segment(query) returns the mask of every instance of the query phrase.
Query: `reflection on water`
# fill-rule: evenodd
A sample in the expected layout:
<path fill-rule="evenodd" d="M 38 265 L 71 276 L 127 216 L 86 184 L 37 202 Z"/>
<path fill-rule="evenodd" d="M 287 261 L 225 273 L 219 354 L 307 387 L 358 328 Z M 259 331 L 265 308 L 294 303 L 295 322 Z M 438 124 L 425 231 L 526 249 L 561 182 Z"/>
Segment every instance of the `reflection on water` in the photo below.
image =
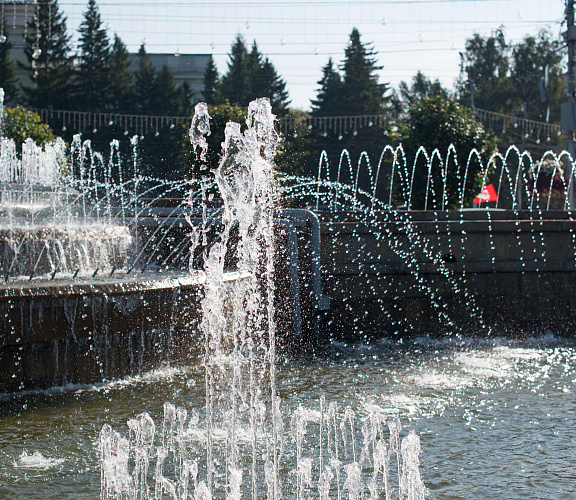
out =
<path fill-rule="evenodd" d="M 472 340 L 442 341 L 422 339 L 402 344 L 384 340 L 370 344 L 332 344 L 321 349 L 312 358 L 280 360 L 278 370 L 278 391 L 289 414 L 301 405 L 311 412 L 318 412 L 320 396 L 337 403 L 340 409 L 351 406 L 359 418 L 377 409 L 390 418 L 399 417 L 406 431 L 413 428 L 421 437 L 421 473 L 433 499 L 477 498 L 573 498 L 576 494 L 576 466 L 574 459 L 576 436 L 574 394 L 576 382 L 576 344 L 545 337 L 521 342 L 507 340 L 483 341 Z M 140 377 L 93 386 L 76 387 L 0 397 L 0 498 L 97 498 L 99 494 L 98 436 L 104 422 L 127 434 L 126 421 L 147 410 L 155 420 L 161 420 L 165 401 L 185 408 L 201 410 L 204 404 L 203 368 L 198 366 L 185 369 L 164 369 Z"/>

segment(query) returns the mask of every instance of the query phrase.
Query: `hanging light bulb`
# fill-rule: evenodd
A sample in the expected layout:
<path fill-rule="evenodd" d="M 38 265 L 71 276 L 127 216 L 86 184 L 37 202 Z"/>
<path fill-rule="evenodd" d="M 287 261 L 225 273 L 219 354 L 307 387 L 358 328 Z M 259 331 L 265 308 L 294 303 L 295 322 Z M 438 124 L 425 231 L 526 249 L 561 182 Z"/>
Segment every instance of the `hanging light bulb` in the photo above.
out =
<path fill-rule="evenodd" d="M 108 21 L 108 23 L 106 23 L 105 28 L 105 30 L 109 31 L 111 29 L 111 25 Z"/>
<path fill-rule="evenodd" d="M 245 24 L 245 28 L 248 29 L 250 29 L 250 23 L 247 21 Z"/>
<path fill-rule="evenodd" d="M 142 45 L 146 45 L 148 41 L 146 37 L 145 36 L 142 40 Z"/>
<path fill-rule="evenodd" d="M 210 43 L 210 47 L 213 51 L 216 47 L 216 46 L 214 42 L 212 42 Z"/>
<path fill-rule="evenodd" d="M 315 46 L 314 53 L 316 55 L 320 54 L 319 53 L 319 49 L 316 47 Z"/>
<path fill-rule="evenodd" d="M 384 27 L 387 23 L 387 18 L 382 18 L 381 23 Z"/>
<path fill-rule="evenodd" d="M 280 45 L 282 45 L 282 46 L 286 44 L 286 40 L 282 37 L 280 40 Z"/>
<path fill-rule="evenodd" d="M 419 42 L 423 42 L 424 38 L 423 34 L 421 32 L 418 36 L 418 40 Z"/>
<path fill-rule="evenodd" d="M 38 59 L 41 55 L 42 54 L 42 50 L 39 48 L 35 48 L 32 54 L 32 56 L 34 59 Z"/>
<path fill-rule="evenodd" d="M 0 43 L 5 43 L 7 41 L 7 37 L 4 35 L 0 35 Z"/>
<path fill-rule="evenodd" d="M 180 49 L 179 48 L 175 51 L 174 56 L 176 57 L 180 57 L 181 55 Z"/>

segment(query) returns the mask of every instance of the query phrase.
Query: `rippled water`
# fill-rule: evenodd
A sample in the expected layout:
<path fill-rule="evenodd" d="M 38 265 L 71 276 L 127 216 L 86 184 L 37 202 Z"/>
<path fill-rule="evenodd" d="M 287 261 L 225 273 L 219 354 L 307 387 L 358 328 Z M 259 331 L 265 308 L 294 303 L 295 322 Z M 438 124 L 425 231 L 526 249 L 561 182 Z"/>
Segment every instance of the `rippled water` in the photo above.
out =
<path fill-rule="evenodd" d="M 368 344 L 330 344 L 311 357 L 279 361 L 278 389 L 288 413 L 301 405 L 318 410 L 320 396 L 324 395 L 327 401 L 337 401 L 340 408 L 350 405 L 359 417 L 377 408 L 391 417 L 400 417 L 405 432 L 413 428 L 422 438 L 421 472 L 432 499 L 529 498 L 558 499 L 576 497 L 576 397 L 576 343 L 547 337 L 519 342 L 501 339 L 495 341 L 418 339 L 404 344 L 384 340 Z M 200 366 L 183 369 L 164 369 L 141 377 L 89 387 L 79 387 L 0 397 L 0 498 L 98 498 L 100 477 L 97 458 L 97 437 L 104 422 L 127 434 L 126 421 L 141 412 L 148 411 L 157 421 L 162 419 L 163 405 L 166 401 L 188 408 L 202 408 L 204 401 L 203 371 Z"/>

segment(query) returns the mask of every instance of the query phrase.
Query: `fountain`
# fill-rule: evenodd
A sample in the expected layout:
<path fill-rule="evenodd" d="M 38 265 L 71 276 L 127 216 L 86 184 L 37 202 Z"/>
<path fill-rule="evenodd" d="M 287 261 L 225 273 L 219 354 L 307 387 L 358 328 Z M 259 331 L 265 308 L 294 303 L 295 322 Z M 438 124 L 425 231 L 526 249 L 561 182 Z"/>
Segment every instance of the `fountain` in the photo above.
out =
<path fill-rule="evenodd" d="M 359 182 L 348 186 L 327 177 L 274 186 L 270 162 L 277 137 L 265 102 L 253 103 L 246 130 L 230 124 L 222 162 L 215 176 L 224 200 L 224 210 L 145 207 L 144 198 L 127 188 L 145 180 L 123 175 L 119 190 L 96 182 L 88 167 L 81 178 L 105 194 L 97 199 L 124 198 L 124 205 L 87 202 L 88 212 L 147 231 L 131 258 L 140 264 L 108 272 L 125 287 L 135 286 L 134 304 L 141 305 L 142 283 L 129 283 L 134 269 L 155 272 L 175 256 L 156 247 L 171 235 L 155 229 L 186 220 L 196 252 L 181 244 L 183 236 L 174 237 L 174 254 L 194 256 L 189 280 L 203 284 L 202 315 L 188 309 L 193 320 L 183 352 L 193 348 L 193 331 L 202 331 L 198 362 L 146 372 L 144 366 L 132 377 L 104 383 L 0 396 L 4 404 L 0 414 L 6 434 L 0 454 L 1 496 L 35 497 L 38 491 L 61 498 L 94 498 L 100 484 L 102 498 L 424 498 L 419 468 L 420 435 L 422 440 L 425 483 L 431 497 L 521 498 L 531 495 L 554 497 L 573 488 L 567 464 L 574 432 L 569 419 L 576 357 L 573 344 L 559 339 L 557 333 L 571 333 L 572 323 L 557 331 L 549 318 L 570 319 L 569 275 L 574 267 L 574 224 L 572 211 L 552 211 L 518 180 L 506 194 L 521 193 L 509 209 L 442 211 L 442 192 L 431 195 L 436 210 L 418 213 L 409 209 L 409 184 L 398 190 L 391 188 L 383 203 L 373 196 L 378 186 L 363 191 Z M 278 196 L 287 196 L 317 210 L 323 278 L 320 293 L 310 294 L 313 260 L 312 223 L 296 228 L 298 262 L 303 266 L 296 283 L 303 304 L 312 296 L 318 324 L 301 351 L 289 343 L 281 349 L 276 321 L 282 308 L 269 291 L 279 287 L 273 250 L 279 234 L 288 232 L 273 204 Z M 182 313 L 177 300 L 167 292 L 158 301 L 158 311 L 171 306 L 166 328 L 172 332 Z M 86 346 L 124 356 L 130 352 L 119 334 L 109 336 L 111 346 L 102 346 L 87 336 Z M 201 148 L 208 118 L 201 106 L 190 137 Z M 140 352 L 154 352 L 176 337 L 151 339 Z M 67 313 L 74 315 L 99 310 L 84 289 L 85 305 Z M 113 321 L 119 310 L 109 310 L 105 329 L 122 331 Z M 528 323 L 501 324 L 516 315 L 529 319 Z M 403 436 L 398 417 L 416 430 Z M 209 202 L 206 188 L 192 195 Z M 406 200 L 394 199 L 397 192 L 408 194 Z M 142 322 L 151 307 L 141 307 Z M 63 348 L 58 347 L 55 358 L 62 360 Z M 93 316 L 85 330 L 95 330 Z M 16 368 L 7 368 L 7 380 Z"/>

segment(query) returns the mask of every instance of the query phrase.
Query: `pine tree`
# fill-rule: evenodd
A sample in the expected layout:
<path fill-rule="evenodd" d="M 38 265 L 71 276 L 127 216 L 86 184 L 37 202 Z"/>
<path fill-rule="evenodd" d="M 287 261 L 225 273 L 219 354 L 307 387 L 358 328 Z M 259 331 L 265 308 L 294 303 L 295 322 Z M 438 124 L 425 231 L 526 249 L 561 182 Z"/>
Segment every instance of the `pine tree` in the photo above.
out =
<path fill-rule="evenodd" d="M 220 80 L 218 72 L 212 55 L 210 55 L 205 71 L 204 75 L 204 79 L 203 100 L 208 104 L 213 105 L 217 103 L 218 99 L 218 88 L 220 84 Z"/>
<path fill-rule="evenodd" d="M 116 34 L 109 59 L 109 82 L 108 89 L 109 93 L 108 100 L 108 106 L 111 112 L 120 113 L 133 111 L 133 104 L 131 100 L 132 85 L 135 79 L 135 75 L 130 69 L 130 63 L 129 54 L 126 46 Z"/>
<path fill-rule="evenodd" d="M 273 110 L 277 115 L 281 116 L 286 114 L 290 101 L 284 80 L 280 77 L 271 61 L 266 57 L 257 70 L 252 79 L 252 94 L 253 98 L 268 97 L 270 101 Z"/>
<path fill-rule="evenodd" d="M 2 33 L 5 39 L 0 45 L 0 86 L 4 91 L 4 103 L 7 105 L 16 105 L 18 98 L 18 89 L 16 82 L 15 69 L 10 55 L 13 45 L 10 40 L 10 35 L 4 19 L 2 19 L 3 27 Z"/>
<path fill-rule="evenodd" d="M 341 66 L 343 73 L 343 80 L 341 102 L 341 115 L 358 115 L 381 114 L 386 112 L 390 98 L 385 95 L 388 90 L 388 84 L 378 84 L 378 76 L 375 72 L 382 69 L 382 66 L 377 66 L 375 57 L 376 53 L 370 46 L 362 44 L 360 37 L 360 32 L 355 28 L 351 31 L 349 44 L 345 51 L 345 58 Z"/>
<path fill-rule="evenodd" d="M 152 62 L 145 49 L 145 45 L 142 44 L 137 55 L 135 72 L 135 79 L 132 93 L 134 101 L 134 109 L 137 113 L 146 114 L 150 114 L 152 109 L 156 109 L 156 98 L 155 93 L 156 87 L 155 83 L 156 79 L 156 72 Z"/>
<path fill-rule="evenodd" d="M 174 76 L 171 70 L 165 65 L 164 65 L 156 75 L 153 86 L 154 92 L 152 103 L 148 113 L 160 115 L 175 115 L 181 106 L 179 100 L 180 96 L 176 90 Z"/>
<path fill-rule="evenodd" d="M 70 105 L 73 86 L 73 61 L 69 54 L 69 46 L 70 38 L 66 30 L 66 19 L 59 10 L 57 0 L 39 0 L 36 4 L 36 15 L 28 24 L 28 33 L 25 39 L 24 51 L 29 64 L 20 64 L 29 73 L 32 86 L 23 86 L 23 90 L 29 105 L 33 107 L 55 109 L 69 109 Z"/>
<path fill-rule="evenodd" d="M 78 70 L 76 76 L 76 87 L 78 98 L 77 109 L 95 112 L 105 110 L 109 94 L 108 88 L 110 84 L 110 42 L 106 31 L 102 26 L 101 18 L 95 0 L 89 0 L 88 9 L 84 15 L 84 19 L 78 30 L 80 34 L 80 48 Z"/>
<path fill-rule="evenodd" d="M 263 91 L 259 86 L 257 80 L 259 76 L 259 72 L 261 71 L 263 62 L 263 57 L 258 48 L 256 41 L 254 40 L 250 53 L 248 53 L 246 60 L 246 65 L 249 81 L 250 90 L 247 97 L 248 102 L 260 97 L 264 97 L 258 93 Z"/>
<path fill-rule="evenodd" d="M 231 48 L 231 52 L 229 55 L 228 72 L 222 79 L 220 87 L 222 98 L 230 102 L 246 106 L 250 101 L 251 94 L 250 83 L 250 74 L 248 66 L 248 53 L 243 38 L 238 34 Z"/>
<path fill-rule="evenodd" d="M 178 116 L 191 116 L 193 109 L 193 104 L 194 93 L 189 84 L 186 80 L 176 89 L 177 97 L 177 106 L 175 110 L 174 114 Z"/>
<path fill-rule="evenodd" d="M 341 114 L 341 105 L 343 86 L 340 75 L 335 68 L 331 57 L 328 62 L 322 69 L 323 77 L 318 83 L 320 86 L 315 100 L 311 100 L 312 116 L 336 116 Z"/>

